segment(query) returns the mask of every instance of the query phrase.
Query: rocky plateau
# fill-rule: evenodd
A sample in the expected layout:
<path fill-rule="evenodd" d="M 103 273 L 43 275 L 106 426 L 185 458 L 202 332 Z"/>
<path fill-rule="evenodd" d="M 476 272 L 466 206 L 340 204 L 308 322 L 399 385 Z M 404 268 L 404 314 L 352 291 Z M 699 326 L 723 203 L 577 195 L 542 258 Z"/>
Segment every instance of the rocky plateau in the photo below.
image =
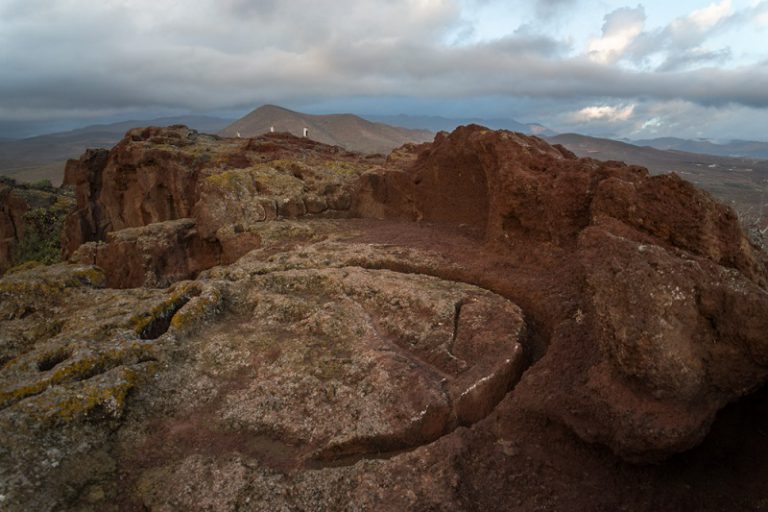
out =
<path fill-rule="evenodd" d="M 73 190 L 61 226 L 62 263 L 13 265 L 9 247 L 24 243 L 23 216 L 29 208 L 10 187 L 0 188 L 0 266 L 0 369 L 0 511 L 254 510 L 439 511 L 768 511 L 768 256 L 745 236 L 733 211 L 676 175 L 651 176 L 644 168 L 583 158 L 536 137 L 466 125 L 424 144 L 406 144 L 386 156 L 367 156 L 280 132 L 249 139 L 217 137 L 174 126 L 131 130 L 112 150 L 91 150 L 67 164 L 63 190 L 34 204 L 46 209 Z"/>

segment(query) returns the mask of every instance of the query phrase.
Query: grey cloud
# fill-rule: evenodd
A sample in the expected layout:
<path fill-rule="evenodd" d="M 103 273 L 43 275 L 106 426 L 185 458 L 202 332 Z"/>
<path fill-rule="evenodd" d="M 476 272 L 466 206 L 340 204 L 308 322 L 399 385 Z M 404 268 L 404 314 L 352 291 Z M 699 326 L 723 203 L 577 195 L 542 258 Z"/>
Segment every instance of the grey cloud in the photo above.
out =
<path fill-rule="evenodd" d="M 645 9 L 641 4 L 633 8 L 629 7 L 623 7 L 615 10 L 608 14 L 604 18 L 604 23 L 602 29 L 603 35 L 610 35 L 622 31 L 627 25 L 642 24 L 646 21 Z"/>
<path fill-rule="evenodd" d="M 707 49 L 703 47 L 707 40 L 714 36 L 729 30 L 733 30 L 741 28 L 757 13 L 764 7 L 768 10 L 768 1 L 758 6 L 744 9 L 723 17 L 711 26 L 701 26 L 689 17 L 681 17 L 674 20 L 665 26 L 654 30 L 643 32 L 628 49 L 627 55 L 636 62 L 645 62 L 655 54 L 663 54 L 668 55 L 659 70 L 664 71 L 675 69 L 696 63 L 714 62 L 721 61 L 723 56 L 729 55 L 730 48 L 722 48 L 715 50 Z"/>
<path fill-rule="evenodd" d="M 240 55 L 182 48 L 139 47 L 123 51 L 119 59 L 90 56 L 79 63 L 74 59 L 18 75 L 7 75 L 0 83 L 0 101 L 5 104 L 38 105 L 42 108 L 124 107 L 154 105 L 195 108 L 221 108 L 260 99 L 282 100 L 314 97 L 396 95 L 452 97 L 484 95 L 543 97 L 682 98 L 706 105 L 741 104 L 768 108 L 768 74 L 765 68 L 757 66 L 733 70 L 698 70 L 662 73 L 629 71 L 593 63 L 581 58 L 558 58 L 557 43 L 543 39 L 524 39 L 512 37 L 498 42 L 455 48 L 405 42 L 338 44 L 299 53 L 272 50 Z"/>
<path fill-rule="evenodd" d="M 132 109 L 171 108 L 202 111 L 254 105 L 263 102 L 306 104 L 342 98 L 404 98 L 452 102 L 457 98 L 489 98 L 502 104 L 523 97 L 540 106 L 550 101 L 563 111 L 565 104 L 587 104 L 593 101 L 685 102 L 705 106 L 742 105 L 768 109 L 768 69 L 764 64 L 736 69 L 687 69 L 691 64 L 712 63 L 726 55 L 717 51 L 682 52 L 677 61 L 668 60 L 665 72 L 628 70 L 617 65 L 602 65 L 573 54 L 569 44 L 523 27 L 501 40 L 448 46 L 441 38 L 463 23 L 455 2 L 420 2 L 420 12 L 403 0 L 322 3 L 298 0 L 288 7 L 286 2 L 231 0 L 219 4 L 212 0 L 196 4 L 200 8 L 171 11 L 165 17 L 132 17 L 104 6 L 54 19 L 38 19 L 17 1 L 16 17 L 0 18 L 0 119 L 29 119 L 90 111 L 128 111 Z M 643 14 L 639 7 L 627 8 L 605 20 L 608 31 Z M 219 13 L 224 8 L 228 13 L 225 19 Z"/>
<path fill-rule="evenodd" d="M 695 49 L 682 51 L 669 55 L 666 59 L 657 69 L 663 72 L 682 70 L 698 64 L 710 64 L 710 65 L 727 62 L 733 53 L 727 48 L 713 51 L 696 48 Z"/>
<path fill-rule="evenodd" d="M 536 15 L 540 18 L 549 18 L 557 16 L 568 8 L 575 6 L 578 2 L 578 0 L 536 0 L 535 7 Z"/>
<path fill-rule="evenodd" d="M 220 0 L 220 4 L 225 11 L 229 14 L 237 17 L 244 16 L 249 17 L 254 16 L 269 17 L 274 14 L 279 3 L 279 0 Z"/>

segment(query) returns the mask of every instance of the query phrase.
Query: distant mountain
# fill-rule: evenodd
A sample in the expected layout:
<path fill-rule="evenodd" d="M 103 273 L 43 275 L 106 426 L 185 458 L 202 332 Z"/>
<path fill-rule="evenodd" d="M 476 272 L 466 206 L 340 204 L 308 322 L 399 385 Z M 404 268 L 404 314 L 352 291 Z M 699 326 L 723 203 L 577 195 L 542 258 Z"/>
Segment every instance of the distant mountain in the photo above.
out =
<path fill-rule="evenodd" d="M 0 175 L 8 176 L 23 182 L 32 182 L 48 178 L 54 185 L 60 184 L 63 178 L 63 171 L 66 160 L 79 157 L 88 148 L 108 148 L 117 143 L 128 130 L 135 127 L 148 125 L 163 126 L 178 124 L 184 124 L 202 132 L 215 133 L 227 125 L 231 120 L 205 116 L 178 116 L 89 126 L 74 130 L 21 139 L 0 141 Z"/>
<path fill-rule="evenodd" d="M 557 134 L 539 123 L 522 123 L 512 119 L 455 118 L 448 118 L 437 116 L 414 116 L 401 114 L 392 116 L 380 115 L 364 116 L 368 119 L 375 121 L 416 129 L 425 129 L 435 131 L 451 131 L 460 125 L 478 124 L 495 130 L 504 129 L 532 135 L 545 136 L 551 136 Z"/>
<path fill-rule="evenodd" d="M 708 154 L 712 155 L 755 158 L 768 159 L 768 142 L 738 140 L 734 140 L 726 143 L 718 143 L 703 139 L 693 140 L 670 137 L 647 139 L 631 141 L 632 143 L 641 146 L 649 146 L 657 149 L 683 151 L 687 152 Z"/>
<path fill-rule="evenodd" d="M 308 129 L 310 138 L 323 143 L 342 146 L 349 150 L 367 153 L 387 153 L 407 142 L 424 142 L 433 140 L 435 134 L 430 131 L 409 129 L 366 120 L 351 114 L 311 115 L 297 112 L 273 105 L 266 105 L 256 109 L 241 119 L 221 130 L 220 134 L 229 137 L 253 137 L 270 131 L 271 126 L 277 132 L 289 132 L 298 136 L 303 135 L 304 128 Z"/>
<path fill-rule="evenodd" d="M 768 186 L 768 160 L 751 158 L 731 157 L 667 150 L 662 150 L 647 146 L 639 146 L 614 140 L 591 137 L 575 134 L 562 134 L 546 138 L 551 143 L 561 144 L 579 156 L 605 160 L 615 160 L 645 167 L 655 174 L 674 172 L 711 193 L 720 199 L 730 203 L 743 211 L 750 208 L 762 208 L 767 196 Z"/>

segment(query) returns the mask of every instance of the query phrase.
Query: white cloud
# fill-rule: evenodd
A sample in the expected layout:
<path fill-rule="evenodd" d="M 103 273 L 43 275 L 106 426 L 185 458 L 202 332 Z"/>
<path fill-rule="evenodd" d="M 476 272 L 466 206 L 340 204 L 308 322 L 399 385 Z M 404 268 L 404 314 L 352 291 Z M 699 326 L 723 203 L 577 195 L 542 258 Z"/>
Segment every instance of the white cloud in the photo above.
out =
<path fill-rule="evenodd" d="M 666 45 L 667 49 L 673 50 L 687 50 L 702 45 L 713 32 L 724 24 L 732 14 L 731 9 L 731 0 L 724 0 L 719 3 L 713 3 L 706 7 L 692 12 L 687 16 L 675 19 L 658 35 L 659 45 Z"/>
<path fill-rule="evenodd" d="M 570 122 L 579 123 L 588 123 L 594 121 L 601 121 L 614 123 L 627 121 L 631 118 L 635 110 L 635 105 L 609 106 L 611 105 L 596 105 L 583 108 L 581 110 L 571 113 L 567 118 Z"/>
<path fill-rule="evenodd" d="M 724 0 L 719 3 L 713 3 L 706 7 L 692 12 L 688 18 L 689 20 L 701 29 L 707 29 L 712 27 L 725 18 L 731 13 L 731 0 Z"/>
<path fill-rule="evenodd" d="M 625 51 L 630 45 L 643 31 L 646 17 L 643 7 L 639 5 L 635 8 L 626 7 L 618 9 L 605 16 L 601 37 L 592 39 L 589 44 L 588 55 L 593 61 L 604 63 L 614 63 L 623 56 Z"/>
<path fill-rule="evenodd" d="M 764 1 L 755 2 L 753 6 L 755 14 L 754 21 L 757 26 L 761 28 L 765 28 L 768 27 L 768 0 L 762 0 Z"/>
<path fill-rule="evenodd" d="M 647 130 L 650 132 L 654 132 L 658 130 L 664 124 L 662 120 L 658 117 L 654 117 L 642 123 L 640 130 Z"/>

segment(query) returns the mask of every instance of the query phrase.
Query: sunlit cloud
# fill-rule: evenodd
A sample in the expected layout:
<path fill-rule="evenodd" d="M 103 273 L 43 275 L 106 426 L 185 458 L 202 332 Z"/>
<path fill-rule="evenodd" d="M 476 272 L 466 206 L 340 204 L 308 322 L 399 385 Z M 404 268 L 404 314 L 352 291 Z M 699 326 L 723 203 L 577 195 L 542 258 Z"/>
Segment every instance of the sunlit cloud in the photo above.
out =
<path fill-rule="evenodd" d="M 713 3 L 704 8 L 693 11 L 688 18 L 689 20 L 701 29 L 708 29 L 715 25 L 731 13 L 731 0 L 724 0 L 719 3 Z"/>
<path fill-rule="evenodd" d="M 642 5 L 636 8 L 622 8 L 614 11 L 605 16 L 601 37 L 592 40 L 589 45 L 588 54 L 592 60 L 603 63 L 614 63 L 623 56 L 625 51 L 630 45 L 643 31 L 645 20 L 645 14 Z"/>
<path fill-rule="evenodd" d="M 616 106 L 604 105 L 597 105 L 584 108 L 570 114 L 568 118 L 571 122 L 580 123 L 586 123 L 594 121 L 620 122 L 625 121 L 631 118 L 635 110 L 635 105 Z"/>

